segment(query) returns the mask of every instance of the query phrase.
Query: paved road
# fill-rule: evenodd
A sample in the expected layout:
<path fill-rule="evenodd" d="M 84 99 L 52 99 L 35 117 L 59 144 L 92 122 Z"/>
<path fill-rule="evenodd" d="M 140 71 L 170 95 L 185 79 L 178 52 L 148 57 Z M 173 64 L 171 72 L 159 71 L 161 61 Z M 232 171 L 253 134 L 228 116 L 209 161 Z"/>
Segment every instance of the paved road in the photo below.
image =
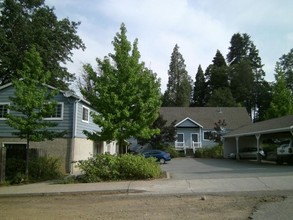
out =
<path fill-rule="evenodd" d="M 230 178 L 264 177 L 283 176 L 293 176 L 293 166 L 285 165 L 276 165 L 275 163 L 269 162 L 258 163 L 255 161 L 241 161 L 222 159 L 214 159 L 192 158 L 176 158 L 171 161 L 161 166 L 162 170 L 166 171 L 170 173 L 173 180 L 182 180 L 205 179 Z"/>

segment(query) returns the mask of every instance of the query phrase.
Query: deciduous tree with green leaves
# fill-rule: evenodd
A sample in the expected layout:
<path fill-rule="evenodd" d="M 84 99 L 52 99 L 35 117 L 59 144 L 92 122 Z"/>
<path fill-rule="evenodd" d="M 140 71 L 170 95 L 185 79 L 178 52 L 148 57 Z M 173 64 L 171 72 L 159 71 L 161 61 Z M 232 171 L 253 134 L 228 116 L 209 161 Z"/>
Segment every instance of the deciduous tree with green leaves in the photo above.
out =
<path fill-rule="evenodd" d="M 191 102 L 192 96 L 192 82 L 191 78 L 186 70 L 186 66 L 183 57 L 179 51 L 179 46 L 176 44 L 174 48 L 171 56 L 171 60 L 168 73 L 169 77 L 167 87 L 167 89 L 164 94 L 163 99 L 163 106 L 178 106 L 176 107 L 185 106 L 189 106 Z"/>
<path fill-rule="evenodd" d="M 153 123 L 157 118 L 159 114 L 159 109 L 161 104 L 160 99 L 160 82 L 152 71 L 146 68 L 143 62 L 140 61 L 140 54 L 138 50 L 138 43 L 137 38 L 132 45 L 127 39 L 126 32 L 126 28 L 123 23 L 120 28 L 120 32 L 116 34 L 112 43 L 114 47 L 114 53 L 102 59 L 97 59 L 98 69 L 96 73 L 90 64 L 84 65 L 84 72 L 87 76 L 87 82 L 90 82 L 90 87 L 81 88 L 81 92 L 85 98 L 89 101 L 98 113 L 92 113 L 94 123 L 101 127 L 101 131 L 91 133 L 85 132 L 88 138 L 95 140 L 110 141 L 118 141 L 119 147 L 119 152 L 123 154 L 123 142 L 131 137 L 140 138 L 149 138 L 153 135 L 159 133 L 159 130 L 151 127 Z"/>
<path fill-rule="evenodd" d="M 284 54 L 279 60 L 280 68 L 281 66 L 283 73 L 284 71 L 285 77 L 285 78 L 287 86 L 291 91 L 293 94 L 293 49 L 291 49 L 288 54 Z"/>
<path fill-rule="evenodd" d="M 4 0 L 0 2 L 0 40 L 1 44 L 0 49 L 0 85 L 11 82 L 12 78 L 20 77 L 17 70 L 20 69 L 24 61 L 24 53 L 34 44 L 41 57 L 44 68 L 52 73 L 47 83 L 61 89 L 68 89 L 69 83 L 75 79 L 74 74 L 70 73 L 64 65 L 67 62 L 71 62 L 72 49 L 84 49 L 85 47 L 81 39 L 77 34 L 77 29 L 80 23 L 71 21 L 67 18 L 58 20 L 54 12 L 54 8 L 51 8 L 45 4 L 45 0 Z"/>
<path fill-rule="evenodd" d="M 57 94 L 57 90 L 52 89 L 45 85 L 50 77 L 50 73 L 44 69 L 40 56 L 35 47 L 32 48 L 24 53 L 24 60 L 23 67 L 19 70 L 17 72 L 21 79 L 13 79 L 12 81 L 15 91 L 14 97 L 10 97 L 11 105 L 9 106 L 10 112 L 7 116 L 7 124 L 18 131 L 14 134 L 22 139 L 26 139 L 26 169 L 25 174 L 28 179 L 28 167 L 29 157 L 30 141 L 38 142 L 46 140 L 52 140 L 55 138 L 64 136 L 67 131 L 57 132 L 50 128 L 54 128 L 57 124 L 44 119 L 45 117 L 49 117 L 55 112 L 56 102 L 53 98 Z"/>
<path fill-rule="evenodd" d="M 293 95 L 291 91 L 287 86 L 285 74 L 279 62 L 277 62 L 275 71 L 276 71 L 275 77 L 276 81 L 274 85 L 273 84 L 272 96 L 272 100 L 269 108 L 266 115 L 266 119 L 274 118 L 288 115 L 293 114 Z"/>

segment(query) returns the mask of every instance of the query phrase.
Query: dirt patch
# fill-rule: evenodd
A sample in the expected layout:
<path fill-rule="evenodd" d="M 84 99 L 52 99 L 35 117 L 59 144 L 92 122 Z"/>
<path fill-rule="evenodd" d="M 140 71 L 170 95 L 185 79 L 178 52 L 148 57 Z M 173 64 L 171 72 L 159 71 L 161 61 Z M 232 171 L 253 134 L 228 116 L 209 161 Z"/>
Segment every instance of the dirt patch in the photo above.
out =
<path fill-rule="evenodd" d="M 182 219 L 248 219 L 252 212 L 262 203 L 281 201 L 285 198 L 279 196 L 258 196 L 236 195 L 206 195 L 208 196 L 192 195 L 152 196 L 138 195 L 110 195 L 88 194 L 79 194 L 77 195 L 43 196 L 21 197 L 0 198 L 1 219 L 95 219 Z"/>

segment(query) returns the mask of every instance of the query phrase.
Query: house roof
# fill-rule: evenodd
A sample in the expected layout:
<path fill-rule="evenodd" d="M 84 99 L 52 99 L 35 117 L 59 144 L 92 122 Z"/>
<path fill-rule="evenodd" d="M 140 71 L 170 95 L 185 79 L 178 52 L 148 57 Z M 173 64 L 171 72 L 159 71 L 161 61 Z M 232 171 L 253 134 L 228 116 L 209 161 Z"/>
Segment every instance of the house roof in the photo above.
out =
<path fill-rule="evenodd" d="M 264 134 L 277 133 L 289 131 L 293 131 L 293 115 L 287 115 L 289 116 L 285 116 L 268 120 L 259 122 L 245 126 L 244 126 L 233 131 L 228 133 L 229 134 L 224 135 L 225 138 L 241 136 L 247 136 L 259 134 Z"/>
<path fill-rule="evenodd" d="M 58 91 L 64 95 L 64 96 L 68 98 L 71 97 L 76 98 L 74 99 L 80 100 L 89 105 L 91 104 L 86 100 L 81 97 L 77 96 L 74 92 L 70 91 L 66 91 L 60 90 Z M 6 84 L 5 84 L 1 86 L 0 85 L 0 90 L 2 90 L 13 85 L 11 82 Z M 57 88 L 46 84 L 42 84 L 45 86 L 53 90 L 58 90 Z"/>
<path fill-rule="evenodd" d="M 226 129 L 235 129 L 245 125 L 252 124 L 251 120 L 245 108 L 243 107 L 220 107 L 222 108 L 216 107 L 161 107 L 160 113 L 169 125 L 176 119 L 176 123 L 180 122 L 188 118 L 189 118 L 198 124 L 200 124 L 203 128 L 210 129 L 214 128 L 214 124 L 220 120 L 225 120 L 226 124 L 227 124 Z"/>
<path fill-rule="evenodd" d="M 202 128 L 203 126 L 199 124 L 190 118 L 188 117 L 186 118 L 175 125 L 175 127 L 179 126 L 186 121 L 189 121 L 195 125 Z"/>

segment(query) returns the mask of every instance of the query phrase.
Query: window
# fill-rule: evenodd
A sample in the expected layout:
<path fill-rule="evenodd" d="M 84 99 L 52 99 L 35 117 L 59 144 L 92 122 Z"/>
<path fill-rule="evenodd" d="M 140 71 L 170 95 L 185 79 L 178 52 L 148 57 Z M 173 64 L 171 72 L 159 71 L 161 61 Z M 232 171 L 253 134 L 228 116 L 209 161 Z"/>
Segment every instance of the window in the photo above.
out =
<path fill-rule="evenodd" d="M 215 131 L 205 131 L 203 132 L 204 140 L 208 140 L 208 141 L 212 140 L 214 136 L 216 133 Z"/>
<path fill-rule="evenodd" d="M 57 103 L 57 105 L 56 105 L 54 113 L 50 116 L 48 116 L 44 119 L 49 120 L 62 120 L 63 118 L 63 110 L 64 104 L 62 103 Z"/>
<path fill-rule="evenodd" d="M 177 148 L 185 147 L 184 146 L 184 134 L 182 133 L 178 133 L 177 136 L 177 140 L 175 146 Z"/>
<path fill-rule="evenodd" d="M 82 112 L 82 120 L 83 122 L 87 122 L 88 124 L 89 120 L 89 108 L 88 108 L 84 106 L 83 105 Z"/>
<path fill-rule="evenodd" d="M 10 104 L 6 103 L 0 103 L 0 121 L 2 119 L 6 119 L 6 115 L 9 113 L 8 105 Z"/>

